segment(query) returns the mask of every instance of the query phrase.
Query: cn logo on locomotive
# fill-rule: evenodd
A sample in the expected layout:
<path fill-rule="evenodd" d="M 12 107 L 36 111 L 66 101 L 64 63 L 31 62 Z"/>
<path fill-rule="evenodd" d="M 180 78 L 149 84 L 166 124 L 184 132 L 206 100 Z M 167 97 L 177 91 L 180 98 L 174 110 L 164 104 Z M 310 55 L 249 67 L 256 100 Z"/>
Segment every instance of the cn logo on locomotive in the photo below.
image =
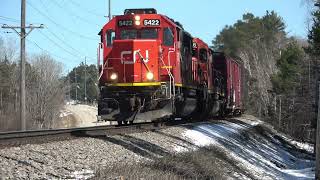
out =
<path fill-rule="evenodd" d="M 145 63 L 148 63 L 149 59 L 149 50 L 146 50 L 145 53 L 145 57 L 143 57 L 142 53 L 141 55 L 141 50 L 139 49 L 140 50 L 136 50 L 132 52 L 133 51 L 122 51 L 121 54 L 121 63 L 124 64 L 134 64 L 136 62 L 137 58 L 137 56 L 142 59 Z M 130 55 L 133 54 L 132 57 L 132 61 L 126 61 L 125 57 L 126 55 Z"/>

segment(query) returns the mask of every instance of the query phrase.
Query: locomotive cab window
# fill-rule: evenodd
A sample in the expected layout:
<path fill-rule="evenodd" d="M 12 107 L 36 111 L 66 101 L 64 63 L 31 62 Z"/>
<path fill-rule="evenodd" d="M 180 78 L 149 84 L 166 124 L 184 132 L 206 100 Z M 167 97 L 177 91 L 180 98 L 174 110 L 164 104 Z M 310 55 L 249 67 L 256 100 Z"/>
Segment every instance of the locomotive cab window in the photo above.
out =
<path fill-rule="evenodd" d="M 115 38 L 115 32 L 112 30 L 108 30 L 106 33 L 106 43 L 107 47 L 111 47 L 113 43 L 113 41 Z"/>
<path fill-rule="evenodd" d="M 205 62 L 207 62 L 208 58 L 207 54 L 207 50 L 203 48 L 201 49 L 200 49 L 199 53 L 199 57 L 200 61 Z"/>
<path fill-rule="evenodd" d="M 198 58 L 198 49 L 193 47 L 192 54 L 193 57 Z"/>
<path fill-rule="evenodd" d="M 124 40 L 127 39 L 137 39 L 137 30 L 135 29 L 125 29 L 121 31 L 120 35 L 120 39 Z"/>
<path fill-rule="evenodd" d="M 167 27 L 168 28 L 164 28 L 163 31 L 163 44 L 166 46 L 172 46 L 174 43 L 174 35 L 171 29 Z"/>
<path fill-rule="evenodd" d="M 140 32 L 140 38 L 143 39 L 157 39 L 158 37 L 158 29 L 154 28 L 149 28 L 147 29 L 142 29 Z"/>

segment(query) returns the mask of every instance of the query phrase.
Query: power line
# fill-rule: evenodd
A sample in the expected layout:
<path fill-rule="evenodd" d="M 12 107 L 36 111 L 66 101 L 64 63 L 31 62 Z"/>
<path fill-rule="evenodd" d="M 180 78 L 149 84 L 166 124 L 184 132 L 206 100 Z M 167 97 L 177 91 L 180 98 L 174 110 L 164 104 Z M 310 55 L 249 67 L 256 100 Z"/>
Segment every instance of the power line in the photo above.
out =
<path fill-rule="evenodd" d="M 100 25 L 93 23 L 89 21 L 88 20 L 81 17 L 71 11 L 66 10 L 66 9 L 67 8 L 63 7 L 54 0 L 52 1 L 50 2 L 52 2 L 57 6 L 62 9 L 65 10 L 63 11 L 69 14 L 69 15 L 74 16 L 80 20 L 87 23 L 87 24 L 94 25 L 99 27 Z"/>
<path fill-rule="evenodd" d="M 13 18 L 2 16 L 0 16 L 0 19 L 7 21 L 20 23 L 21 21 Z"/>
<path fill-rule="evenodd" d="M 83 53 L 74 48 L 70 45 L 68 44 L 62 39 L 47 27 L 46 30 L 47 28 L 48 32 L 61 42 L 66 46 L 67 46 L 74 51 L 80 54 L 81 54 Z"/>
<path fill-rule="evenodd" d="M 76 6 L 77 6 L 85 11 L 90 14 L 100 17 L 104 17 L 104 15 L 102 14 L 98 14 L 92 10 L 88 10 L 87 8 L 84 8 L 79 4 L 72 0 L 69 0 L 67 1 Z"/>
<path fill-rule="evenodd" d="M 83 53 L 73 47 L 67 43 L 56 34 L 47 27 L 48 32 L 57 39 L 61 42 L 66 46 L 79 54 L 81 54 Z M 2 16 L 0 16 L 0 20 L 3 19 L 3 20 L 8 19 L 8 21 L 15 22 L 19 22 L 21 21 L 13 18 Z M 47 40 L 48 39 L 57 46 L 62 49 L 62 48 L 59 44 L 55 42 L 50 38 L 46 36 Z M 70 52 L 72 56 L 74 56 L 81 57 L 77 55 L 68 51 L 63 48 L 63 50 L 70 54 Z M 44 34 L 40 32 L 43 36 L 45 36 Z M 92 60 L 94 59 L 91 58 L 87 58 Z M 5 23 L 0 23 L 1 24 L 7 24 Z M 2 32 L 5 33 L 10 33 L 8 32 Z M 82 57 L 84 57 L 83 55 Z"/>
<path fill-rule="evenodd" d="M 45 12 L 49 12 L 48 5 L 48 4 L 45 5 L 42 0 L 40 0 L 40 4 L 41 4 L 45 11 Z M 46 1 L 49 2 L 51 1 Z"/>
<path fill-rule="evenodd" d="M 79 54 L 83 54 L 82 55 L 84 54 L 70 45 L 65 41 L 62 39 L 56 34 L 47 27 L 46 29 L 47 29 L 49 33 L 57 39 L 66 46 L 73 50 L 75 52 Z M 87 55 L 81 56 L 80 56 L 73 54 L 73 56 L 84 57 Z M 87 58 L 92 60 L 96 61 L 95 60 L 91 58 Z M 55 42 L 53 43 L 58 45 L 58 43 Z M 50 40 L 50 38 L 46 36 L 48 40 L 49 38 Z M 44 34 L 41 35 L 45 36 Z M 52 38 L 51 40 L 53 41 Z"/>
<path fill-rule="evenodd" d="M 62 57 L 61 57 L 55 54 L 50 52 L 50 51 L 44 49 L 35 42 L 28 39 L 27 40 L 27 41 L 32 43 L 41 50 L 49 54 L 50 55 L 55 57 L 61 60 L 76 61 L 74 60 L 69 59 Z"/>
<path fill-rule="evenodd" d="M 42 32 L 40 30 L 40 34 L 50 41 L 51 42 L 56 46 L 65 52 L 78 59 L 78 58 L 82 58 L 85 56 L 80 56 L 74 53 L 73 53 L 70 51 L 66 49 L 53 40 Z M 34 42 L 33 43 L 42 50 L 44 50 L 44 49 L 39 46 Z M 45 50 L 46 51 L 48 52 L 49 51 Z M 59 58 L 62 59 L 64 58 Z"/>
<path fill-rule="evenodd" d="M 85 36 L 69 29 L 65 27 L 60 24 L 57 23 L 47 15 L 39 10 L 35 7 L 28 1 L 27 0 L 27 4 L 31 7 L 41 15 L 45 17 L 51 22 L 62 29 L 66 30 L 67 31 L 72 34 L 77 35 L 82 38 L 90 40 L 94 40 L 97 41 L 98 39 Z"/>
<path fill-rule="evenodd" d="M 76 57 L 81 58 L 82 58 L 82 57 L 67 50 L 61 46 L 53 40 L 46 35 L 40 31 L 39 31 L 42 36 L 43 36 L 51 42 L 56 46 L 58 47 L 69 54 Z"/>
<path fill-rule="evenodd" d="M 13 18 L 0 15 L 0 20 L 8 21 L 11 22 L 20 23 L 21 21 L 17 19 Z M 27 21 L 25 22 L 28 24 L 41 24 L 39 23 L 31 23 Z"/>

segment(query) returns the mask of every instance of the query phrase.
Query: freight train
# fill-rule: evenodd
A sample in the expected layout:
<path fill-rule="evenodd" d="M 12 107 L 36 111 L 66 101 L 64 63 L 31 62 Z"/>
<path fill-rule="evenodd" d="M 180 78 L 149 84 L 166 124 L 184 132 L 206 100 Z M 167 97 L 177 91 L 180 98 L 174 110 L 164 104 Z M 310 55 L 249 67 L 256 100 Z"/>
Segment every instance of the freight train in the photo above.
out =
<path fill-rule="evenodd" d="M 164 15 L 158 14 L 156 9 L 125 9 L 124 15 L 114 16 L 109 22 L 104 25 L 99 34 L 101 38 L 98 49 L 99 87 L 100 93 L 98 103 L 98 120 L 117 121 L 119 125 L 131 123 L 136 119 L 158 119 L 168 117 L 181 119 L 185 118 L 192 119 L 213 116 L 224 116 L 230 114 L 241 114 L 243 110 L 241 98 L 241 67 L 238 62 L 222 53 L 214 52 L 206 43 L 187 32 L 180 23 Z"/>

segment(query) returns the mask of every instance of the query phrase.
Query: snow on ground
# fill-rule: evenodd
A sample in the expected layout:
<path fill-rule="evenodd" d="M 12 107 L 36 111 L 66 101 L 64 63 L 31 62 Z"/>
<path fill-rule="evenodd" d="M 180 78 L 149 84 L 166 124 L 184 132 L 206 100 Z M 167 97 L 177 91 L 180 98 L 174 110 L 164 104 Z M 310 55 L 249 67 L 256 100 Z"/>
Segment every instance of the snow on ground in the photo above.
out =
<path fill-rule="evenodd" d="M 258 121 L 239 118 L 244 124 L 222 121 L 218 124 L 212 123 L 202 123 L 184 132 L 183 136 L 191 140 L 195 144 L 199 146 L 207 146 L 211 145 L 221 148 L 251 173 L 255 175 L 257 179 L 314 179 L 314 166 L 315 168 L 314 160 L 309 153 L 303 153 L 296 149 L 297 147 L 290 146 L 290 142 L 288 138 L 281 138 L 280 136 L 272 134 L 270 130 L 269 131 L 263 128 L 265 126 L 257 126 L 262 122 Z M 309 146 L 299 142 L 298 147 L 310 149 Z M 180 152 L 182 150 L 177 147 L 176 149 Z"/>
<path fill-rule="evenodd" d="M 69 111 L 64 109 L 65 110 L 61 110 L 60 113 L 59 117 L 61 118 L 66 117 L 72 115 L 72 112 Z"/>
<path fill-rule="evenodd" d="M 76 105 L 66 105 L 65 108 L 73 114 L 76 118 L 77 126 L 80 127 L 93 126 L 96 124 L 97 118 L 97 109 L 96 107 L 82 104 L 78 104 Z"/>
<path fill-rule="evenodd" d="M 57 128 L 61 128 L 82 127 L 86 127 L 100 125 L 107 125 L 111 124 L 109 122 L 105 122 L 101 123 L 102 122 L 97 123 L 97 107 L 83 104 L 67 103 L 64 108 L 64 109 L 60 111 L 60 118 L 61 122 L 59 124 Z"/>
<path fill-rule="evenodd" d="M 102 136 L 87 138 L 81 138 L 67 141 L 51 142 L 40 144 L 33 144 L 3 149 L 0 149 L 0 177 L 11 179 L 54 179 L 58 177 L 70 179 L 84 179 L 92 177 L 96 173 L 95 169 L 100 168 L 116 166 L 120 164 L 133 164 L 137 162 L 149 161 L 161 157 L 189 151 L 194 151 L 202 147 L 208 147 L 217 149 L 226 155 L 217 154 L 220 158 L 233 165 L 230 171 L 224 173 L 231 179 L 314 179 L 314 171 L 315 163 L 314 158 L 311 154 L 304 150 L 291 144 L 289 140 L 267 126 L 263 125 L 262 122 L 253 117 L 244 116 L 233 120 L 219 120 L 208 122 L 177 126 L 159 130 L 139 133 L 117 135 L 115 136 Z M 73 113 L 72 116 L 76 113 L 75 117 L 88 119 L 93 118 L 93 113 L 86 114 L 87 110 L 93 112 L 95 108 L 90 108 L 83 105 L 73 105 L 65 109 Z M 88 125 L 94 124 L 93 120 L 82 123 Z"/>

